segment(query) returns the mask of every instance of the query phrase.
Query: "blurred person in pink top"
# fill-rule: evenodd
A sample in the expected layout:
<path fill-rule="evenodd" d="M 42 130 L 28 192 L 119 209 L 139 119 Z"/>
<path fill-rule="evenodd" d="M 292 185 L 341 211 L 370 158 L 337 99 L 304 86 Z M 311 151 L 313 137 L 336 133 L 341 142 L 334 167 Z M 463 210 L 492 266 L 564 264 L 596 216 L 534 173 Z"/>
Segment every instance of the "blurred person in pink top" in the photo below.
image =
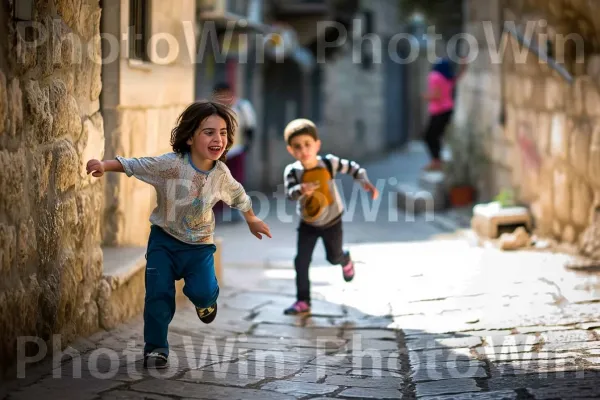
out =
<path fill-rule="evenodd" d="M 459 72 L 455 75 L 452 67 L 448 59 L 441 59 L 434 64 L 428 78 L 428 92 L 423 96 L 428 102 L 429 123 L 424 135 L 424 139 L 429 151 L 431 158 L 431 162 L 424 169 L 429 171 L 442 170 L 441 152 L 442 144 L 442 138 L 447 126 L 451 120 L 454 108 L 454 92 L 456 83 L 465 71 L 466 64 L 461 64 Z"/>

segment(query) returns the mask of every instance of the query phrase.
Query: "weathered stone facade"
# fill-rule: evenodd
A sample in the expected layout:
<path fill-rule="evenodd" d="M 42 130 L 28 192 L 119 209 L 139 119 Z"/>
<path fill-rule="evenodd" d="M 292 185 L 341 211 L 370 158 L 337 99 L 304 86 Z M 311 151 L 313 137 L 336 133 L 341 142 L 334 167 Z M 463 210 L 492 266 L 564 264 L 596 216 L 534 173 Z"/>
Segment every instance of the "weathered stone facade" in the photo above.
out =
<path fill-rule="evenodd" d="M 30 21 L 16 21 L 12 14 L 13 1 L 4 2 L 0 12 L 0 200 L 0 373 L 15 361 L 18 337 L 33 336 L 47 342 L 54 334 L 60 334 L 64 344 L 77 335 L 93 332 L 98 326 L 98 309 L 96 301 L 102 269 L 102 252 L 100 248 L 100 228 L 102 204 L 102 183 L 85 176 L 85 156 L 102 140 L 103 120 L 100 114 L 99 97 L 102 86 L 100 71 L 100 9 L 97 1 L 57 1 L 37 2 Z M 37 34 L 37 42 L 32 35 L 32 30 L 22 28 L 33 23 Z M 32 344 L 30 350 L 37 353 L 36 345 Z"/>
<path fill-rule="evenodd" d="M 600 57 L 596 55 L 600 21 L 589 21 L 586 17 L 597 15 L 588 10 L 585 2 L 572 1 L 557 8 L 558 2 L 552 1 L 541 2 L 527 1 L 482 2 L 470 1 L 470 18 L 468 29 L 486 46 L 480 47 L 480 55 L 465 77 L 460 89 L 460 103 L 456 121 L 459 128 L 470 129 L 481 138 L 491 164 L 485 180 L 487 184 L 480 187 L 486 199 L 491 198 L 503 189 L 512 188 L 517 190 L 519 200 L 530 206 L 539 232 L 571 243 L 575 242 L 590 223 L 594 209 L 600 205 L 600 127 L 600 89 L 598 85 Z M 541 61 L 534 53 L 523 50 L 521 54 L 511 49 L 521 48 L 512 35 L 505 35 L 508 45 L 502 62 L 494 65 L 489 52 L 489 41 L 482 37 L 484 20 L 492 20 L 498 34 L 502 19 L 515 22 L 516 28 L 536 27 L 534 38 L 545 33 L 553 44 L 554 58 L 565 61 L 558 64 L 574 77 L 572 83 L 551 66 Z M 563 44 L 557 35 L 579 34 L 585 43 L 585 52 L 577 59 L 573 42 Z M 534 26 L 533 22 L 542 19 L 549 23 Z"/>

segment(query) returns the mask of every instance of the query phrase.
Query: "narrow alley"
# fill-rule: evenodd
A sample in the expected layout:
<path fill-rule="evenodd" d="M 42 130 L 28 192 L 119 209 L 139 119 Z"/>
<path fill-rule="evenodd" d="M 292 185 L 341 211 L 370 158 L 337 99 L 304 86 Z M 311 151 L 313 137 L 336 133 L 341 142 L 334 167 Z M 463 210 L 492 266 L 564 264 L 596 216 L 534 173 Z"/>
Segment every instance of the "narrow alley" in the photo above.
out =
<path fill-rule="evenodd" d="M 170 328 L 170 369 L 149 372 L 142 368 L 142 322 L 139 318 L 110 332 L 102 332 L 71 344 L 62 359 L 22 368 L 23 378 L 0 397 L 12 400 L 37 398 L 52 399 L 321 399 L 330 398 L 353 399 L 590 399 L 599 397 L 600 339 L 600 295 L 597 276 L 572 273 L 564 268 L 565 256 L 541 251 L 502 252 L 496 249 L 476 246 L 467 232 L 444 232 L 423 216 L 391 223 L 381 210 L 387 210 L 388 189 L 384 189 L 376 223 L 363 217 L 347 222 L 347 244 L 358 263 L 355 281 L 344 284 L 340 268 L 327 265 L 321 248 L 316 249 L 311 277 L 315 296 L 312 316 L 301 318 L 284 316 L 282 311 L 294 300 L 293 242 L 295 222 L 279 222 L 275 213 L 268 213 L 274 239 L 255 240 L 243 224 L 219 226 L 216 231 L 224 240 L 224 279 L 217 319 L 210 325 L 200 324 L 190 303 L 182 300 Z M 425 153 L 416 145 L 403 154 L 366 164 L 373 182 L 393 175 L 402 180 L 417 172 Z M 345 182 L 344 193 L 352 192 Z"/>

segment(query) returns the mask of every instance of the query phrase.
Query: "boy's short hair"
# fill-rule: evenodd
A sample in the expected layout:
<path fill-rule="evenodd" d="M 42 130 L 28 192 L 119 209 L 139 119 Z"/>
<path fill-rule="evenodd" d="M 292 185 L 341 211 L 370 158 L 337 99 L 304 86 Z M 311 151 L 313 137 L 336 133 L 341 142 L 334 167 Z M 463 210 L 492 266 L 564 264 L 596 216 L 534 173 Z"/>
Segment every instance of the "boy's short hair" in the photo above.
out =
<path fill-rule="evenodd" d="M 284 139 L 287 144 L 290 145 L 291 140 L 295 137 L 299 135 L 307 135 L 311 136 L 314 140 L 318 140 L 318 134 L 316 126 L 311 120 L 305 119 L 296 119 L 288 123 L 284 131 Z"/>
<path fill-rule="evenodd" d="M 226 82 L 220 82 L 216 84 L 215 84 L 213 88 L 213 92 L 220 92 L 227 91 L 232 89 L 230 85 Z"/>

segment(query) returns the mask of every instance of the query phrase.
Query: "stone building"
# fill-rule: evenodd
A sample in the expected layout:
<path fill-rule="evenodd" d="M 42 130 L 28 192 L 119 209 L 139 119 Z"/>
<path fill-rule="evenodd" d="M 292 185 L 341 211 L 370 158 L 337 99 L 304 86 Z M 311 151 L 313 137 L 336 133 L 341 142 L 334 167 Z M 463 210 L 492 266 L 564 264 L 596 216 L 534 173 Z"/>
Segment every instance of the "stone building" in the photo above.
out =
<path fill-rule="evenodd" d="M 152 188 L 124 175 L 111 175 L 99 180 L 86 175 L 85 164 L 89 159 L 154 155 L 169 151 L 170 132 L 183 108 L 194 100 L 195 1 L 160 2 L 139 0 L 11 1 L 0 9 L 0 169 L 0 275 L 0 377 L 15 362 L 18 336 L 36 337 L 52 351 L 51 335 L 59 334 L 64 347 L 77 335 L 87 335 L 101 328 L 108 328 L 140 311 L 143 300 L 143 256 L 149 228 L 148 219 L 156 200 Z M 38 352 L 33 339 L 26 349 Z"/>
<path fill-rule="evenodd" d="M 485 2 L 466 0 L 468 20 L 466 30 L 478 39 L 479 55 L 470 67 L 461 85 L 456 121 L 458 133 L 475 137 L 486 162 L 470 166 L 484 171 L 478 183 L 483 200 L 490 199 L 504 189 L 515 188 L 519 201 L 530 206 L 539 232 L 574 243 L 590 223 L 594 209 L 600 206 L 600 92 L 598 84 L 600 77 L 600 15 L 592 9 L 592 3 L 578 0 L 562 1 L 535 1 L 497 0 Z M 507 45 L 504 57 L 493 57 L 501 36 Z M 503 35 L 502 26 L 508 27 Z"/>

